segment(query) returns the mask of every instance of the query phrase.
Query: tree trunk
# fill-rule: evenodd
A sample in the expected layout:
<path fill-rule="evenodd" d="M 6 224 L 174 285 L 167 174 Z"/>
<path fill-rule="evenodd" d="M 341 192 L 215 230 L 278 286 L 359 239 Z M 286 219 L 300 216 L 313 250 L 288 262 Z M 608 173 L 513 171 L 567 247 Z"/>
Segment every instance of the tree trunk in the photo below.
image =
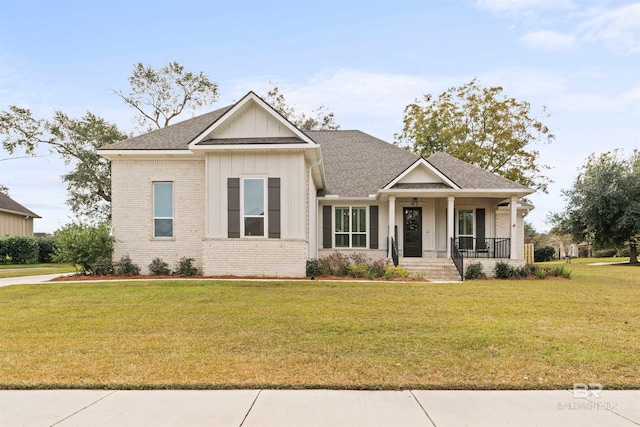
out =
<path fill-rule="evenodd" d="M 629 263 L 632 264 L 638 264 L 637 253 L 637 243 L 635 242 L 630 242 L 630 259 Z"/>

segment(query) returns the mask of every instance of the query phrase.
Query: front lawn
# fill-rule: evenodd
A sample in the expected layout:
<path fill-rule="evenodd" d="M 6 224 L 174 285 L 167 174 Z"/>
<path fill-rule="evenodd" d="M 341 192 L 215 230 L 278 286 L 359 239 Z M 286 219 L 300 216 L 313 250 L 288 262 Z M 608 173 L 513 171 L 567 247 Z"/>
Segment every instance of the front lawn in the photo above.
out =
<path fill-rule="evenodd" d="M 625 266 L 589 266 L 575 260 L 566 267 L 572 270 L 572 280 L 469 281 L 459 284 L 357 282 L 353 283 L 326 282 L 174 281 L 169 280 L 89 283 L 61 282 L 0 288 L 0 387 L 219 388 L 312 388 L 392 389 L 401 388 L 571 388 L 575 382 L 601 382 L 605 388 L 640 388 L 640 268 Z"/>
<path fill-rule="evenodd" d="M 62 274 L 76 271 L 74 267 L 70 264 L 60 263 L 62 264 L 48 263 L 43 264 L 0 264 L 0 278 L 17 277 L 50 274 Z"/>

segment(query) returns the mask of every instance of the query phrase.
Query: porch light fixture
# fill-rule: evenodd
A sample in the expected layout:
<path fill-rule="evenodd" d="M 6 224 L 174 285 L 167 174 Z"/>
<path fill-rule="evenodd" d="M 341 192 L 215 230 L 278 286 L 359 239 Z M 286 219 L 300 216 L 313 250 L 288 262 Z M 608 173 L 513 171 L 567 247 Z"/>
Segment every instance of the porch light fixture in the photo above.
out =
<path fill-rule="evenodd" d="M 418 203 L 418 199 L 414 197 L 412 201 L 412 205 L 413 207 L 417 207 Z"/>

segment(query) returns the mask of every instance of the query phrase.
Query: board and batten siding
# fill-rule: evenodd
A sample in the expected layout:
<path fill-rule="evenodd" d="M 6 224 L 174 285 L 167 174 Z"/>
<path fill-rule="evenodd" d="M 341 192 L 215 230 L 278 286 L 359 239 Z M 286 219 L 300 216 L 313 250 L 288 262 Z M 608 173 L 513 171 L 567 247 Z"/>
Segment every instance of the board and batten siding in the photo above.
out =
<path fill-rule="evenodd" d="M 142 274 L 148 272 L 148 266 L 155 257 L 161 258 L 173 269 L 182 256 L 194 258 L 196 267 L 202 269 L 202 241 L 204 237 L 205 209 L 204 199 L 205 195 L 205 163 L 203 158 L 191 160 L 115 160 L 111 161 L 112 175 L 112 228 L 115 239 L 113 260 L 117 261 L 124 255 L 129 255 L 133 261 L 140 266 Z M 172 238 L 153 238 L 153 182 L 166 181 L 174 183 L 173 196 L 174 233 Z"/>
<path fill-rule="evenodd" d="M 206 155 L 206 200 L 207 208 L 206 227 L 206 238 L 227 238 L 228 216 L 228 193 L 227 188 L 228 178 L 247 178 L 252 177 L 273 178 L 280 178 L 280 209 L 281 239 L 307 239 L 307 182 L 305 162 L 303 153 L 293 152 L 248 152 L 244 153 L 218 153 Z"/>
<path fill-rule="evenodd" d="M 0 212 L 0 236 L 10 235 L 11 236 L 33 236 L 33 218 L 27 216 L 23 214 L 15 214 L 7 212 Z"/>

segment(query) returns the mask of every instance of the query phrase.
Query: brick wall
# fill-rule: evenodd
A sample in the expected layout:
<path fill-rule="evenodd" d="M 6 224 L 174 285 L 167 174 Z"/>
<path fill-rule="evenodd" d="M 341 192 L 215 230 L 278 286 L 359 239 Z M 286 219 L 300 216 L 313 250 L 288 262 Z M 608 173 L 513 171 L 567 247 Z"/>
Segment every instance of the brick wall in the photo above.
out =
<path fill-rule="evenodd" d="M 305 277 L 306 263 L 308 252 L 308 244 L 307 240 L 289 239 L 205 239 L 202 243 L 202 249 L 205 275 L 222 276 L 226 275 L 245 276 L 280 277 Z"/>
<path fill-rule="evenodd" d="M 112 229 L 116 240 L 114 250 L 114 260 L 118 261 L 122 255 L 128 254 L 141 268 L 141 273 L 146 274 L 150 263 L 156 257 L 162 258 L 173 270 L 179 259 L 186 256 L 195 259 L 195 267 L 202 269 L 202 240 L 204 236 L 205 215 L 204 160 L 113 160 L 112 165 Z M 174 237 L 169 239 L 158 239 L 153 237 L 153 185 L 154 181 L 170 181 L 174 183 Z"/>

